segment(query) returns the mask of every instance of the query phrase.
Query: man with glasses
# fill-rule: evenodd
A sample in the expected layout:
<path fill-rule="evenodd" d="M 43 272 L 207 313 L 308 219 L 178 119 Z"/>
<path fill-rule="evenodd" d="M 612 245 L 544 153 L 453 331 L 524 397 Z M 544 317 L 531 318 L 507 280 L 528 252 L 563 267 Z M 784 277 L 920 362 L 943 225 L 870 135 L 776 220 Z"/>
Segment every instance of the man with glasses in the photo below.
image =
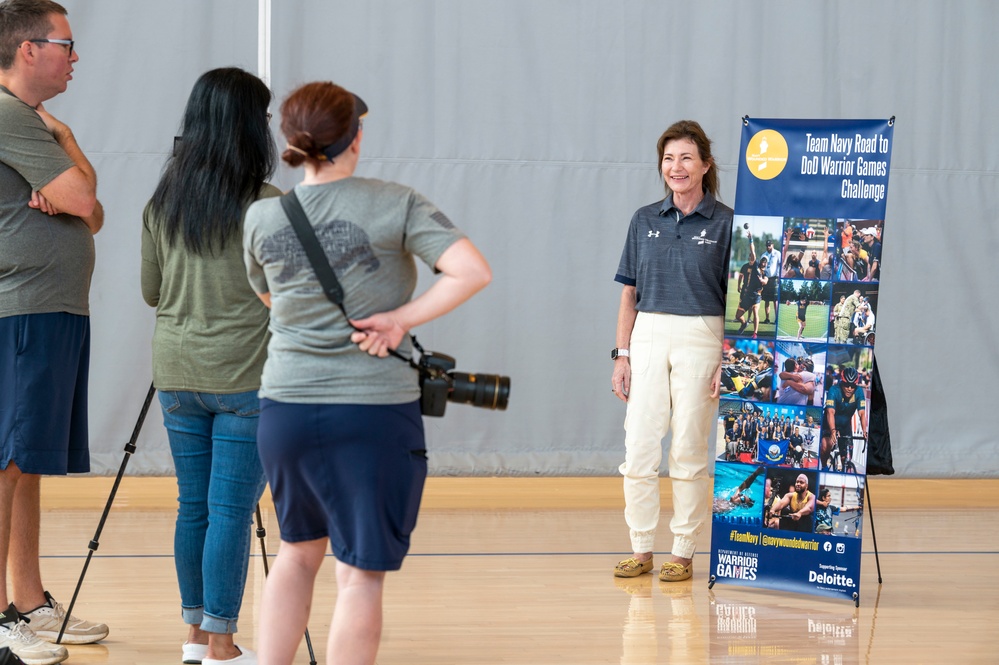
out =
<path fill-rule="evenodd" d="M 103 224 L 103 210 L 96 197 L 96 173 L 77 143 L 71 130 L 45 110 L 43 103 L 65 91 L 78 58 L 64 7 L 49 0 L 3 0 L 0 4 L 0 610 L 0 648 L 7 647 L 28 664 L 49 665 L 67 659 L 67 649 L 54 644 L 66 618 L 65 610 L 43 588 L 39 565 L 40 476 L 89 472 L 87 405 L 90 333 L 89 320 L 89 289 L 94 263 L 94 235 Z M 94 643 L 108 635 L 108 627 L 69 617 L 62 641 L 71 644 Z"/>

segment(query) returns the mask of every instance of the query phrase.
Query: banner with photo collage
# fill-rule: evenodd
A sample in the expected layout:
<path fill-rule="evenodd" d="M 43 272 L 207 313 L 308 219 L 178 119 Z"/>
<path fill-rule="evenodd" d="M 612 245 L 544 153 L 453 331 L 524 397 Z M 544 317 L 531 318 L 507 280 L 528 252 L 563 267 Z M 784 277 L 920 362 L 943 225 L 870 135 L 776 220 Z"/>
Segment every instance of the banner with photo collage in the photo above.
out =
<path fill-rule="evenodd" d="M 781 120 L 745 118 L 741 143 L 727 301 L 712 518 L 711 585 L 717 582 L 859 600 L 869 402 L 875 338 L 893 120 Z"/>

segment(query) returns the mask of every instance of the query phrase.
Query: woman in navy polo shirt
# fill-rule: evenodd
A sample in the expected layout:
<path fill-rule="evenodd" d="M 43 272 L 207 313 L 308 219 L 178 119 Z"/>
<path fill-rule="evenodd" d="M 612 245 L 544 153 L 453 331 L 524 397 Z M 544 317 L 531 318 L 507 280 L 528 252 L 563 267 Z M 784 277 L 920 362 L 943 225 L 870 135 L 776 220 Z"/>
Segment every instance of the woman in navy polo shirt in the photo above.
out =
<path fill-rule="evenodd" d="M 672 430 L 669 469 L 672 485 L 674 513 L 670 526 L 674 536 L 670 558 L 660 569 L 659 578 L 667 583 L 691 578 L 696 539 L 707 518 L 711 490 L 707 459 L 708 440 L 718 405 L 728 256 L 734 211 L 716 200 L 718 189 L 717 169 L 710 150 L 711 143 L 697 122 L 679 121 L 667 129 L 657 143 L 659 166 L 666 190 L 667 198 L 639 209 L 633 216 L 615 280 L 623 284 L 617 323 L 612 392 L 627 404 L 625 459 L 619 470 L 624 477 L 625 517 L 629 526 L 633 555 L 615 565 L 615 576 L 632 577 L 652 571 L 654 542 L 659 515 L 659 470 L 662 459 L 662 439 Z"/>

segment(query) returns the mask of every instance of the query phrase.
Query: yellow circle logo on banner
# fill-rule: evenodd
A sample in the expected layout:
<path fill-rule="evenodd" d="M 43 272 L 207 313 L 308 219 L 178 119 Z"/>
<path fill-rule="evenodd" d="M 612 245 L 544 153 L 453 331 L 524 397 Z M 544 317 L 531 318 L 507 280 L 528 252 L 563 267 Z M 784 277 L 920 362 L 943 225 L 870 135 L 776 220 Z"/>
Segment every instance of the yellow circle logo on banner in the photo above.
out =
<path fill-rule="evenodd" d="M 785 139 L 778 131 L 767 129 L 759 132 L 752 137 L 747 146 L 745 159 L 750 172 L 760 180 L 769 180 L 778 176 L 786 166 L 788 157 L 788 147 Z"/>

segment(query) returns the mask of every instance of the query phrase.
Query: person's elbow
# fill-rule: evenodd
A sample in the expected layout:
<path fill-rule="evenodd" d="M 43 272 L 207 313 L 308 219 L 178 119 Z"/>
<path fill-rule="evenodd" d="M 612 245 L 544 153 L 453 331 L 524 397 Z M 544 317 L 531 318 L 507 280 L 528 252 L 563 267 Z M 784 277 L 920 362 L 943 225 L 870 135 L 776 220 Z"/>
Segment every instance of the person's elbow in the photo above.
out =
<path fill-rule="evenodd" d="M 84 218 L 89 218 L 99 210 L 95 181 L 92 177 L 88 177 L 78 166 L 74 166 L 61 174 L 39 190 L 43 196 L 61 212 Z"/>
<path fill-rule="evenodd" d="M 467 277 L 470 283 L 476 292 L 480 291 L 490 284 L 493 278 L 491 266 L 483 259 L 472 266 Z"/>
<path fill-rule="evenodd" d="M 72 214 L 81 218 L 92 218 L 98 206 L 98 201 L 95 190 L 87 193 L 82 193 L 76 196 L 71 200 L 71 204 L 64 209 L 64 212 Z M 98 231 L 103 224 L 103 215 L 100 215 L 100 219 L 97 227 Z"/>

